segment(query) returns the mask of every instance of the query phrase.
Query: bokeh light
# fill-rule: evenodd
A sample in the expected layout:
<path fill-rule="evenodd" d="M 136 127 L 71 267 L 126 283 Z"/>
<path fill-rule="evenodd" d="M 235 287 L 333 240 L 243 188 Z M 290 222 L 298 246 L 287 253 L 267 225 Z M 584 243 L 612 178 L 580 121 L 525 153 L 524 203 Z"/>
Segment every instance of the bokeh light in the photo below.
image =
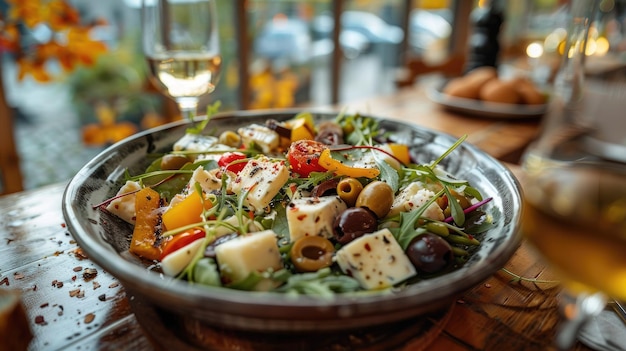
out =
<path fill-rule="evenodd" d="M 542 56 L 544 51 L 543 45 L 539 42 L 532 42 L 527 46 L 526 50 L 526 54 L 531 58 L 538 58 Z"/>

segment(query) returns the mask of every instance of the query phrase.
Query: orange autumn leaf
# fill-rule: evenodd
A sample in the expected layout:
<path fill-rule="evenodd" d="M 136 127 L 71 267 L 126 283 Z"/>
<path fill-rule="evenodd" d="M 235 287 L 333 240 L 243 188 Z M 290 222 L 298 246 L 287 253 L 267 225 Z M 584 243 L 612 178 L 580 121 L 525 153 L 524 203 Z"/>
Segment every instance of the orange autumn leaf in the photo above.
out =
<path fill-rule="evenodd" d="M 15 51 L 19 48 L 20 34 L 18 29 L 15 24 L 7 24 L 0 33 L 0 51 Z"/>
<path fill-rule="evenodd" d="M 45 16 L 50 26 L 53 30 L 58 31 L 70 28 L 80 23 L 80 16 L 79 12 L 64 0 L 53 0 L 48 3 L 47 10 Z"/>
<path fill-rule="evenodd" d="M 27 27 L 31 28 L 40 23 L 45 22 L 45 19 L 42 10 L 45 6 L 38 0 L 7 0 L 8 6 L 9 4 L 8 20 L 15 21 L 23 21 Z"/>
<path fill-rule="evenodd" d="M 48 82 L 52 80 L 52 78 L 46 70 L 45 67 L 45 62 L 41 61 L 35 61 L 29 58 L 22 57 L 18 59 L 18 79 L 21 80 L 28 74 L 32 76 L 36 80 L 40 82 Z"/>
<path fill-rule="evenodd" d="M 71 28 L 67 34 L 67 48 L 71 55 L 75 56 L 76 60 L 81 63 L 86 65 L 90 65 L 94 64 L 98 56 L 103 53 L 106 52 L 107 48 L 105 44 L 101 42 L 93 40 L 90 36 L 90 28 Z"/>
<path fill-rule="evenodd" d="M 84 145 L 97 146 L 101 146 L 114 143 L 132 135 L 138 131 L 136 126 L 130 122 L 120 122 L 107 126 L 103 126 L 99 124 L 90 124 L 83 127 L 82 132 L 82 137 Z"/>
<path fill-rule="evenodd" d="M 98 56 L 107 51 L 106 45 L 90 37 L 91 26 L 80 25 L 80 12 L 67 0 L 6 0 L 9 7 L 8 14 L 3 29 L 0 33 L 0 50 L 14 52 L 19 66 L 18 79 L 22 80 L 26 75 L 32 75 L 37 81 L 46 82 L 52 80 L 51 75 L 45 71 L 45 63 L 50 60 L 57 60 L 65 71 L 71 71 L 78 65 L 94 65 Z M 24 51 L 20 46 L 20 35 L 17 29 L 20 24 L 32 28 L 44 22 L 54 32 L 53 39 L 46 43 L 41 43 Z"/>

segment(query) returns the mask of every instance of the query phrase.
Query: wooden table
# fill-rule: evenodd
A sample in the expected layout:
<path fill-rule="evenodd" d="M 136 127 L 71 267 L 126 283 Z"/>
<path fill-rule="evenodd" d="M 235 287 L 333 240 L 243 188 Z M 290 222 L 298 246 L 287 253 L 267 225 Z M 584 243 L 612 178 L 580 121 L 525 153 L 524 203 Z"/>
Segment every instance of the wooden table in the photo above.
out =
<path fill-rule="evenodd" d="M 35 190 L 0 197 L 0 288 L 20 290 L 34 339 L 30 343 L 29 350 L 160 350 L 160 346 L 153 343 L 138 323 L 124 290 L 117 280 L 85 257 L 75 243 L 65 226 L 61 210 L 61 199 L 65 184 L 56 184 Z M 552 284 L 534 284 L 526 282 L 517 282 L 507 272 L 499 271 L 488 279 L 460 296 L 455 304 L 440 314 L 430 317 L 429 332 L 408 343 L 402 350 L 528 350 L 549 349 L 558 318 L 556 298 L 559 289 Z M 470 118 L 443 111 L 425 98 L 423 89 L 417 88 L 402 91 L 392 96 L 349 104 L 349 108 L 382 116 L 407 120 L 455 135 L 469 134 L 469 141 L 500 159 L 514 161 L 536 133 L 538 121 L 510 121 Z M 524 277 L 554 280 L 553 276 L 523 243 L 504 268 Z M 575 350 L 590 350 L 581 344 L 577 344 Z M 232 349 L 245 350 L 250 349 L 235 345 Z"/>
<path fill-rule="evenodd" d="M 159 350 L 145 334 L 131 310 L 123 288 L 118 283 L 116 279 L 84 257 L 65 227 L 60 205 L 65 184 L 56 184 L 35 190 L 0 197 L 0 241 L 0 288 L 20 290 L 33 336 L 29 350 Z M 437 329 L 426 342 L 423 337 L 403 350 L 420 350 L 419 346 L 429 345 L 427 350 L 540 350 L 549 349 L 558 319 L 557 303 L 555 297 L 559 290 L 554 284 L 533 284 L 525 282 L 515 282 L 510 274 L 500 271 L 458 298 L 451 310 L 431 321 L 431 328 Z M 523 243 L 504 268 L 524 277 L 553 280 L 553 276 Z M 575 350 L 590 350 L 581 344 L 577 344 Z"/>

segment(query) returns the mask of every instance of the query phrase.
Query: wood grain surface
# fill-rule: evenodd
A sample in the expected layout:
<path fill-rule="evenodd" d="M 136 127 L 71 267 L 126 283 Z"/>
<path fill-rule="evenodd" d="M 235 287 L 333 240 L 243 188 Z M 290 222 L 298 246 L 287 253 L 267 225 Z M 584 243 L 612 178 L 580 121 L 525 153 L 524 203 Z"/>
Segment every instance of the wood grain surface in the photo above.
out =
<path fill-rule="evenodd" d="M 128 295 L 115 278 L 89 260 L 78 247 L 65 226 L 60 203 L 66 184 L 56 184 L 34 190 L 7 195 L 0 198 L 0 289 L 12 289 L 20 292 L 33 336 L 28 350 L 169 350 L 174 349 L 261 350 L 262 344 L 251 342 L 250 335 L 213 330 L 203 325 L 200 330 L 205 342 L 192 345 L 178 332 L 180 325 Z M 351 342 L 335 343 L 333 350 L 394 350 L 410 351 L 427 350 L 444 351 L 465 350 L 550 350 L 559 317 L 557 299 L 559 288 L 555 282 L 536 284 L 518 279 L 502 270 L 463 294 L 448 308 L 432 315 L 397 326 L 397 331 L 384 337 L 398 341 L 393 344 L 367 343 L 367 333 L 346 336 Z M 427 99 L 422 86 L 402 90 L 396 94 L 356 102 L 340 107 L 390 118 L 404 120 L 457 136 L 468 134 L 468 141 L 501 160 L 514 162 L 537 133 L 539 120 L 502 120 L 463 116 L 446 111 Z M 524 277 L 552 281 L 556 278 L 523 242 L 504 269 Z M 304 336 L 294 341 L 293 350 L 307 350 L 320 335 Z M 590 350 L 583 345 L 577 344 L 574 350 Z"/>

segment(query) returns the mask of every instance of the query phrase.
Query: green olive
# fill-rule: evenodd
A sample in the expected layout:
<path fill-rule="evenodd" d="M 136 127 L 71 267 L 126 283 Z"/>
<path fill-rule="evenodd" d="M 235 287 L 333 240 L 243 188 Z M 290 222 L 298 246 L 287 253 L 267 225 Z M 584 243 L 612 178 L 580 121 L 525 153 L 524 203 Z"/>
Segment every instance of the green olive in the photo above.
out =
<path fill-rule="evenodd" d="M 327 239 L 320 236 L 304 236 L 304 237 L 297 239 L 292 246 L 290 252 L 291 261 L 299 272 L 314 272 L 331 265 L 334 251 L 334 245 Z"/>
<path fill-rule="evenodd" d="M 190 160 L 186 155 L 167 154 L 162 157 L 161 162 L 161 170 L 177 170 L 186 164 L 190 162 Z"/>
<path fill-rule="evenodd" d="M 371 211 L 375 213 L 378 218 L 384 218 L 388 213 L 393 203 L 394 197 L 393 189 L 386 183 L 382 181 L 375 181 L 366 185 L 360 193 L 354 206 L 367 208 Z"/>
<path fill-rule="evenodd" d="M 363 186 L 357 179 L 349 177 L 341 180 L 337 185 L 336 190 L 338 195 L 349 207 L 353 207 L 357 200 L 358 196 L 363 189 Z"/>
<path fill-rule="evenodd" d="M 226 131 L 219 135 L 218 142 L 225 145 L 233 147 L 239 147 L 241 143 L 241 137 L 236 133 L 232 131 Z"/>

